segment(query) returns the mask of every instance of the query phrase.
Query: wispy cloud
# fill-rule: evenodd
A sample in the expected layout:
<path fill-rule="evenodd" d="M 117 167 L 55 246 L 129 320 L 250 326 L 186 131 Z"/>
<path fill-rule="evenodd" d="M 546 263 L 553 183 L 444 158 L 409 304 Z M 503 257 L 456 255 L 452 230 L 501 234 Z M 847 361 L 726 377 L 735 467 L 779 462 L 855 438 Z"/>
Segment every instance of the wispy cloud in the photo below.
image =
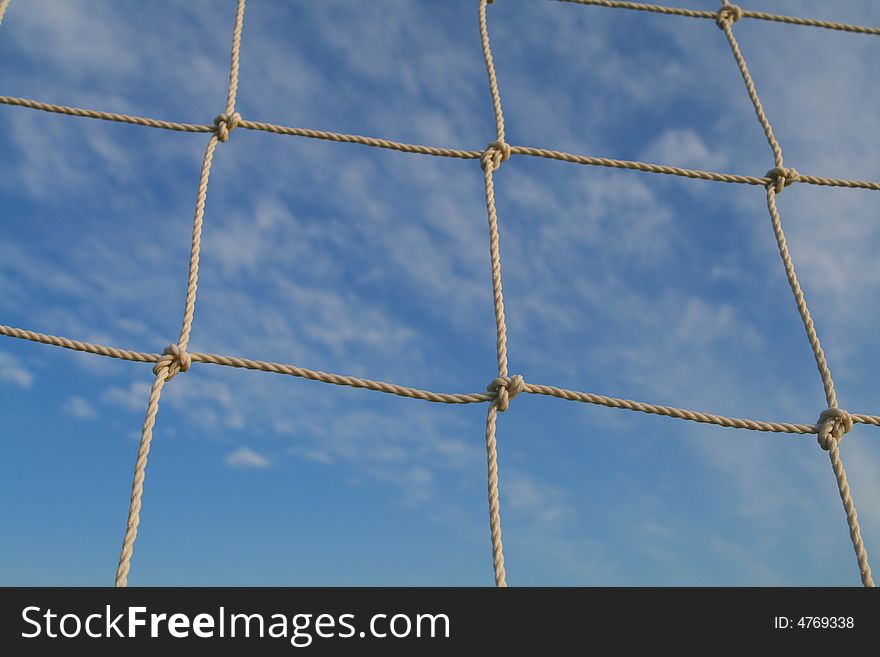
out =
<path fill-rule="evenodd" d="M 556 524 L 564 520 L 571 513 L 571 508 L 563 491 L 549 483 L 541 481 L 534 476 L 518 470 L 505 471 L 503 490 L 504 496 L 509 503 L 512 510 L 528 515 L 532 521 L 544 524 Z"/>
<path fill-rule="evenodd" d="M 101 400 L 105 403 L 119 406 L 129 411 L 139 411 L 146 408 L 146 403 L 150 389 L 150 384 L 139 381 L 133 382 L 126 388 L 118 386 L 111 386 L 104 391 L 101 396 Z"/>
<path fill-rule="evenodd" d="M 654 162 L 676 166 L 703 169 L 716 170 L 723 169 L 726 164 L 725 158 L 718 152 L 711 150 L 699 135 L 691 129 L 683 128 L 672 128 L 666 130 L 650 143 L 642 153 L 641 159 L 650 162 Z"/>
<path fill-rule="evenodd" d="M 96 410 L 88 401 L 81 397 L 77 396 L 72 396 L 64 405 L 64 411 L 70 415 L 78 419 L 95 419 L 98 415 Z"/>
<path fill-rule="evenodd" d="M 11 354 L 6 352 L 0 352 L 0 381 L 25 389 L 31 388 L 34 380 L 34 374 L 22 364 L 18 358 Z"/>
<path fill-rule="evenodd" d="M 225 456 L 225 462 L 229 467 L 248 469 L 260 469 L 268 467 L 270 463 L 269 459 L 262 455 L 247 447 L 242 447 Z"/>

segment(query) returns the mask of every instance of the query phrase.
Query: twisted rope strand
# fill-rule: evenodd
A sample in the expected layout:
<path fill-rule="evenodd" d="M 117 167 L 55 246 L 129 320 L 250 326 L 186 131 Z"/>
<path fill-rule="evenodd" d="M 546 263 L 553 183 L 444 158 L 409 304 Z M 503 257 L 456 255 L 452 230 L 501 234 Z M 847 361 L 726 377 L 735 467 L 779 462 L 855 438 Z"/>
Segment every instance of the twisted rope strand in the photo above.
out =
<path fill-rule="evenodd" d="M 350 376 L 311 370 L 293 365 L 211 354 L 191 353 L 192 361 L 287 375 L 335 385 L 366 389 L 431 402 L 453 404 L 481 403 L 495 399 L 495 395 L 486 393 L 441 393 L 403 386 L 395 384 Z"/>
<path fill-rule="evenodd" d="M 800 284 L 798 280 L 788 248 L 780 217 L 775 200 L 777 193 L 773 185 L 767 185 L 767 204 L 779 252 L 791 290 L 818 368 L 823 384 L 827 405 L 832 408 L 837 407 L 837 398 L 831 373 Z"/>
<path fill-rule="evenodd" d="M 238 86 L 239 64 L 241 40 L 245 7 L 245 0 L 238 0 L 233 30 L 232 44 L 230 58 L 230 71 L 227 97 L 226 114 L 231 116 L 234 112 Z"/>
<path fill-rule="evenodd" d="M 828 451 L 832 466 L 838 485 L 838 489 L 845 511 L 851 539 L 857 559 L 862 583 L 864 587 L 871 588 L 875 586 L 867 556 L 867 552 L 861 535 L 856 508 L 851 494 L 844 467 L 841 458 L 838 444 L 835 442 Z"/>
<path fill-rule="evenodd" d="M 261 122 L 243 120 L 238 124 L 241 128 L 257 131 L 263 131 L 275 134 L 347 143 L 352 143 L 410 153 L 461 159 L 478 159 L 482 156 L 483 151 L 456 149 L 412 144 L 365 136 L 284 126 Z"/>
<path fill-rule="evenodd" d="M 756 185 L 765 185 L 770 180 L 767 178 L 689 169 L 678 167 L 633 161 L 581 155 L 541 148 L 521 146 L 510 146 L 511 155 L 524 155 L 552 159 L 584 165 L 637 170 L 645 172 L 669 175 L 720 182 Z M 871 183 L 876 185 L 880 191 L 880 183 Z"/>
<path fill-rule="evenodd" d="M 178 342 L 181 348 L 185 350 L 188 344 L 194 315 L 198 284 L 199 263 L 202 231 L 207 196 L 207 192 L 213 157 L 219 138 L 215 133 L 210 139 L 205 151 L 199 180 L 193 224 L 188 275 L 187 291 L 184 306 L 184 314 Z"/>
<path fill-rule="evenodd" d="M 508 372 L 508 365 L 506 341 L 506 327 L 501 272 L 500 241 L 494 195 L 494 185 L 491 165 L 484 167 L 484 179 L 490 244 L 490 259 L 494 309 L 496 324 L 496 346 L 498 370 L 498 377 L 506 377 Z"/>
<path fill-rule="evenodd" d="M 822 20 L 797 17 L 750 10 L 741 10 L 741 17 L 804 26 L 808 26 L 871 35 L 880 35 L 880 28 L 848 24 Z M 608 0 L 557 0 L 562 2 L 632 10 L 646 11 L 663 14 L 715 20 L 717 16 L 716 12 L 697 10 L 643 3 Z"/>
<path fill-rule="evenodd" d="M 486 442 L 488 478 L 487 482 L 490 528 L 494 576 L 496 587 L 502 588 L 507 587 L 503 548 L 499 493 L 496 432 L 497 404 L 493 402 L 488 408 L 486 424 Z"/>
<path fill-rule="evenodd" d="M 757 19 L 775 22 L 785 23 L 802 26 L 808 26 L 868 35 L 880 35 L 880 27 L 865 26 L 842 23 L 817 19 L 803 18 L 794 16 L 775 14 L 761 11 L 749 10 L 743 10 L 741 15 L 745 18 Z"/>
<path fill-rule="evenodd" d="M 819 186 L 831 186 L 849 188 L 857 188 L 873 190 L 880 190 L 880 183 L 872 181 L 861 181 L 822 177 L 811 175 L 799 174 L 799 182 L 811 184 Z"/>
<path fill-rule="evenodd" d="M 156 374 L 151 388 L 134 471 L 127 524 L 116 573 L 115 587 L 123 587 L 127 586 L 134 546 L 138 532 L 140 511 L 142 507 L 142 499 L 144 486 L 145 474 L 161 392 L 166 382 L 167 367 L 161 370 Z"/>
<path fill-rule="evenodd" d="M 833 469 L 845 511 L 851 539 L 859 567 L 863 585 L 870 588 L 874 585 L 868 561 L 867 552 L 862 539 L 855 506 L 849 488 L 839 449 L 839 443 L 843 435 L 851 429 L 853 421 L 849 413 L 839 408 L 833 380 L 790 256 L 775 198 L 787 186 L 800 180 L 797 170 L 785 168 L 781 149 L 760 101 L 753 81 L 731 26 L 744 15 L 741 9 L 727 0 L 723 0 L 722 7 L 717 11 L 716 23 L 725 34 L 739 68 L 757 116 L 774 155 L 775 167 L 765 174 L 772 180 L 767 186 L 767 204 L 776 241 L 790 287 L 816 361 L 823 385 L 828 407 L 820 416 L 819 443 L 822 448 L 829 451 Z"/>
<path fill-rule="evenodd" d="M 822 381 L 829 409 L 837 409 L 838 403 L 831 373 L 827 363 L 789 253 L 775 199 L 777 192 L 773 185 L 767 185 L 767 203 L 780 254 L 793 295 L 813 352 Z M 852 498 L 841 456 L 837 438 L 828 450 L 846 516 L 852 544 L 857 560 L 863 586 L 874 587 L 866 548 L 861 536 L 855 504 Z"/>
<path fill-rule="evenodd" d="M 634 170 L 717 182 L 763 186 L 771 182 L 771 178 L 691 169 L 659 164 L 575 154 L 543 148 L 508 145 L 510 155 L 523 155 L 557 160 L 576 164 Z M 281 135 L 362 145 L 408 153 L 460 159 L 479 159 L 485 154 L 485 150 L 467 150 L 406 143 L 374 137 L 285 126 L 269 123 L 240 119 L 237 124 L 238 128 Z M 218 131 L 217 125 L 181 123 L 45 103 L 28 99 L 0 95 L 0 104 L 23 107 L 74 116 L 134 124 L 139 126 L 186 132 L 208 133 Z M 880 182 L 855 180 L 800 174 L 799 182 L 821 186 L 830 186 L 880 191 Z"/>
<path fill-rule="evenodd" d="M 197 290 L 201 239 L 208 184 L 214 152 L 218 141 L 227 141 L 230 131 L 235 128 L 239 118 L 234 112 L 238 75 L 240 43 L 245 4 L 245 0 L 238 0 L 236 16 L 234 23 L 229 85 L 226 112 L 216 123 L 216 131 L 209 140 L 204 156 L 200 175 L 193 226 L 186 298 L 180 335 L 176 345 L 170 345 L 156 362 L 154 369 L 155 378 L 149 398 L 133 480 L 127 527 L 124 538 L 117 569 L 116 587 L 126 587 L 138 528 L 146 467 L 154 425 L 164 384 L 179 372 L 189 370 L 192 358 L 186 351 L 190 336 L 194 315 Z"/>
<path fill-rule="evenodd" d="M 504 122 L 500 96 L 490 44 L 486 15 L 487 0 L 480 0 L 478 8 L 478 18 L 482 48 L 496 123 L 496 140 L 490 144 L 481 158 L 481 166 L 483 170 L 490 243 L 490 256 L 494 311 L 496 324 L 496 348 L 499 380 L 507 378 L 508 368 L 506 338 L 506 326 L 503 301 L 498 223 L 494 197 L 493 173 L 510 155 L 510 148 L 505 142 Z M 496 422 L 500 397 L 491 403 L 487 411 L 486 432 L 487 463 L 488 475 L 487 481 L 491 542 L 496 587 L 507 587 L 502 538 L 500 511 L 496 431 Z M 495 394 L 502 394 L 499 388 Z"/>
<path fill-rule="evenodd" d="M 731 28 L 732 20 L 720 11 L 718 17 L 718 25 L 725 34 L 739 69 L 755 111 L 773 153 L 776 168 L 784 168 L 782 150 L 775 136 L 768 118 L 759 99 L 755 85 L 739 46 Z M 721 11 L 732 6 L 725 2 Z"/>
<path fill-rule="evenodd" d="M 716 19 L 716 12 L 701 10 L 694 10 L 683 8 L 645 3 L 631 2 L 612 0 L 558 0 L 564 2 L 569 2 L 573 4 L 592 5 L 601 7 L 645 11 L 669 15 L 675 15 L 695 18 Z"/>
<path fill-rule="evenodd" d="M 511 155 L 524 155 L 557 160 L 584 165 L 636 170 L 652 173 L 713 181 L 717 182 L 765 186 L 775 180 L 767 176 L 760 177 L 692 169 L 635 161 L 581 155 L 541 148 L 510 145 L 509 150 Z M 820 186 L 835 186 L 849 188 L 857 188 L 880 191 L 880 182 L 842 179 L 800 174 L 797 181 Z"/>
<path fill-rule="evenodd" d="M 852 420 L 857 423 L 868 424 L 878 426 L 880 426 L 880 416 L 869 415 L 863 414 L 851 414 Z"/>
<path fill-rule="evenodd" d="M 541 384 L 527 383 L 524 388 L 526 393 L 550 396 L 562 399 L 651 414 L 659 415 L 702 423 L 714 424 L 725 427 L 767 432 L 810 434 L 819 432 L 816 424 L 801 424 L 770 422 L 747 419 L 733 418 L 697 411 L 599 395 L 591 393 L 569 390 Z"/>
<path fill-rule="evenodd" d="M 491 402 L 497 398 L 497 393 L 441 393 L 362 378 L 307 369 L 294 365 L 213 354 L 188 352 L 192 362 L 231 367 L 291 376 L 330 384 L 371 390 L 431 402 L 453 404 L 465 404 Z M 614 408 L 666 416 L 678 419 L 735 428 L 778 433 L 817 434 L 820 425 L 773 422 L 728 417 L 720 415 L 559 388 L 542 384 L 524 383 L 523 392 Z M 7 326 L 0 324 L 0 334 L 11 337 L 117 359 L 146 363 L 156 363 L 162 359 L 162 354 L 139 352 L 77 341 L 63 337 L 43 334 Z M 880 427 L 880 415 L 851 414 L 853 422 Z"/>
<path fill-rule="evenodd" d="M 159 358 L 158 354 L 138 352 L 101 345 L 70 339 L 65 337 L 46 334 L 4 325 L 0 325 L 0 334 L 10 337 L 65 348 L 71 350 L 83 352 L 113 358 L 139 362 L 156 362 Z"/>
<path fill-rule="evenodd" d="M 505 142 L 505 129 L 500 94 L 495 71 L 487 24 L 486 11 L 487 0 L 480 0 L 478 12 L 482 51 L 487 72 L 490 92 L 496 124 L 496 137 L 498 142 Z"/>
<path fill-rule="evenodd" d="M 30 99 L 2 95 L 0 99 L 0 104 L 23 107 L 36 110 L 86 118 L 133 124 L 147 127 L 185 132 L 197 132 L 201 133 L 214 131 L 213 126 L 196 124 L 174 122 L 110 112 L 72 107 L 63 105 L 52 104 Z"/>

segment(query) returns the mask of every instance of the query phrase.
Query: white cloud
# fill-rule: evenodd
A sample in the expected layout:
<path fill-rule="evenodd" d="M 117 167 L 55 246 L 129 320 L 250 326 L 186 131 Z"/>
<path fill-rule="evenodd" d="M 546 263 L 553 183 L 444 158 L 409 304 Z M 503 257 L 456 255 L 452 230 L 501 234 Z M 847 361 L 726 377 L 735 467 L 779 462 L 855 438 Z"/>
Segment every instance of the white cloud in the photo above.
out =
<path fill-rule="evenodd" d="M 240 400 L 242 395 L 234 393 L 234 388 L 220 380 L 220 376 L 230 376 L 230 372 L 219 372 L 215 371 L 204 372 L 197 376 L 187 377 L 185 384 L 168 386 L 163 394 L 163 400 L 170 406 L 179 410 L 185 419 L 213 429 L 221 427 L 233 429 L 242 429 L 245 425 L 245 417 L 242 412 Z M 231 374 L 240 378 L 241 372 Z M 256 413 L 260 411 L 259 407 L 255 409 Z"/>
<path fill-rule="evenodd" d="M 523 512 L 530 516 L 532 520 L 548 524 L 554 524 L 565 518 L 572 511 L 565 501 L 564 492 L 550 484 L 541 481 L 530 475 L 515 470 L 504 474 L 501 493 L 509 504 L 511 509 Z"/>
<path fill-rule="evenodd" d="M 261 469 L 269 466 L 270 462 L 266 457 L 246 447 L 242 447 L 237 450 L 227 455 L 225 459 L 226 464 L 232 467 L 251 469 Z"/>
<path fill-rule="evenodd" d="M 314 342 L 325 346 L 336 352 L 342 352 L 347 344 L 360 344 L 374 348 L 382 345 L 390 338 L 397 348 L 402 348 L 413 340 L 414 333 L 404 325 L 394 323 L 377 307 L 368 307 L 359 312 L 352 312 L 353 301 L 344 294 L 328 290 L 318 290 L 279 278 L 276 283 L 283 296 L 293 303 L 311 320 L 303 329 L 305 336 Z"/>
<path fill-rule="evenodd" d="M 73 396 L 63 406 L 64 411 L 76 418 L 81 419 L 91 419 L 97 417 L 98 413 L 88 401 L 81 397 L 77 396 Z"/>
<path fill-rule="evenodd" d="M 400 501 L 410 506 L 415 506 L 428 501 L 432 496 L 432 486 L 434 479 L 432 472 L 425 467 L 417 465 L 410 468 L 405 474 L 402 482 L 404 487 L 405 497 Z"/>
<path fill-rule="evenodd" d="M 146 409 L 146 407 L 151 386 L 147 383 L 138 381 L 130 384 L 128 388 L 124 388 L 117 386 L 113 386 L 105 390 L 101 397 L 103 402 L 120 406 L 129 411 L 138 411 Z"/>
<path fill-rule="evenodd" d="M 710 149 L 699 136 L 692 129 L 667 129 L 646 147 L 641 154 L 641 159 L 651 162 L 683 167 L 714 170 L 719 170 L 725 166 L 725 158 L 719 153 Z"/>
<path fill-rule="evenodd" d="M 0 381 L 14 385 L 21 388 L 27 389 L 31 387 L 33 382 L 34 377 L 32 373 L 24 367 L 16 357 L 8 353 L 0 352 Z"/>

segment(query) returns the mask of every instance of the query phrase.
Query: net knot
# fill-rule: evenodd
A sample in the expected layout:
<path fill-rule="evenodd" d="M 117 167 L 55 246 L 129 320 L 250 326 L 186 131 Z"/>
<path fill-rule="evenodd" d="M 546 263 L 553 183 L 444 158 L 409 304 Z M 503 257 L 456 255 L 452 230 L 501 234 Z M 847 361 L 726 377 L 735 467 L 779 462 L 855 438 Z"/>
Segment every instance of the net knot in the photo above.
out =
<path fill-rule="evenodd" d="M 743 13 L 742 9 L 738 5 L 728 4 L 724 4 L 718 11 L 716 15 L 716 23 L 719 28 L 724 29 L 725 25 L 733 24 L 742 18 Z"/>
<path fill-rule="evenodd" d="M 492 141 L 487 147 L 480 158 L 481 166 L 485 171 L 491 164 L 491 170 L 494 171 L 500 167 L 501 163 L 509 159 L 511 152 L 511 148 L 505 141 Z"/>
<path fill-rule="evenodd" d="M 849 432 L 853 426 L 853 421 L 851 416 L 846 410 L 838 408 L 828 408 L 820 414 L 817 424 L 819 424 L 818 440 L 819 444 L 824 450 L 829 451 L 834 445 L 839 444 L 845 434 Z"/>
<path fill-rule="evenodd" d="M 799 180 L 799 174 L 794 168 L 774 167 L 764 175 L 771 180 L 769 184 L 775 186 L 776 193 L 782 192 L 784 188 Z"/>
<path fill-rule="evenodd" d="M 165 382 L 170 381 L 178 372 L 185 372 L 189 370 L 192 362 L 190 355 L 176 344 L 172 344 L 165 348 L 163 354 L 156 363 L 153 368 L 153 372 L 157 377 L 164 367 L 166 370 Z"/>
<path fill-rule="evenodd" d="M 525 381 L 521 375 L 515 375 L 511 377 L 499 377 L 495 379 L 488 385 L 487 390 L 496 394 L 495 402 L 499 412 L 504 412 L 508 410 L 510 401 L 519 394 L 525 390 Z"/>
<path fill-rule="evenodd" d="M 219 141 L 226 143 L 229 137 L 229 133 L 233 131 L 239 124 L 241 120 L 240 114 L 235 112 L 230 115 L 225 113 L 218 115 L 214 120 L 214 124 Z"/>

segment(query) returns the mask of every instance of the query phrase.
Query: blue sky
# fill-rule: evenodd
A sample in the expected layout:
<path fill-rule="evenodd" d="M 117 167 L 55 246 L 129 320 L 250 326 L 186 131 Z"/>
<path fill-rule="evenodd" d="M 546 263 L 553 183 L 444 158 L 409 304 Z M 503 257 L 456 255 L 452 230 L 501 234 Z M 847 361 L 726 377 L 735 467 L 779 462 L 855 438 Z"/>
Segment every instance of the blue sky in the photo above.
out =
<path fill-rule="evenodd" d="M 484 406 L 438 405 L 274 375 L 197 365 L 165 387 L 157 420 L 131 585 L 492 585 L 485 490 Z M 514 157 L 496 175 L 511 371 L 539 383 L 755 419 L 812 423 L 824 407 L 822 387 L 778 257 L 761 189 Z M 199 293 L 190 350 L 251 357 L 450 392 L 482 391 L 495 374 L 494 327 L 480 164 L 237 130 L 215 156 L 205 220 Z M 501 500 L 508 579 L 511 585 L 857 585 L 858 573 L 829 461 L 811 436 L 757 434 L 524 395 L 499 420 Z M 0 324 L 157 353 L 177 337 L 182 313 L 192 215 L 205 134 L 182 134 L 0 106 Z M 773 163 L 723 34 L 711 22 L 534 0 L 504 0 L 489 7 L 489 25 L 510 143 L 761 176 Z M 495 137 L 474 1 L 251 2 L 246 11 L 237 109 L 246 119 L 479 150 Z M 0 584 L 111 584 L 125 524 L 132 469 L 152 375 L 148 367 L 6 338 L 0 340 L 0 520 Z M 224 109 L 234 2 L 12 2 L 0 31 L 0 94 L 186 122 L 208 123 Z M 743 19 L 734 28 L 787 159 L 802 174 L 880 180 L 880 39 Z M 845 409 L 878 413 L 880 228 L 877 193 L 794 185 L 778 199 L 790 246 Z M 869 553 L 880 551 L 880 445 L 876 428 L 856 426 L 842 449 Z M 867 2 L 764 2 L 753 8 L 865 24 L 880 24 L 880 6 Z M 713 2 L 679 0 L 678 6 L 715 9 Z"/>

